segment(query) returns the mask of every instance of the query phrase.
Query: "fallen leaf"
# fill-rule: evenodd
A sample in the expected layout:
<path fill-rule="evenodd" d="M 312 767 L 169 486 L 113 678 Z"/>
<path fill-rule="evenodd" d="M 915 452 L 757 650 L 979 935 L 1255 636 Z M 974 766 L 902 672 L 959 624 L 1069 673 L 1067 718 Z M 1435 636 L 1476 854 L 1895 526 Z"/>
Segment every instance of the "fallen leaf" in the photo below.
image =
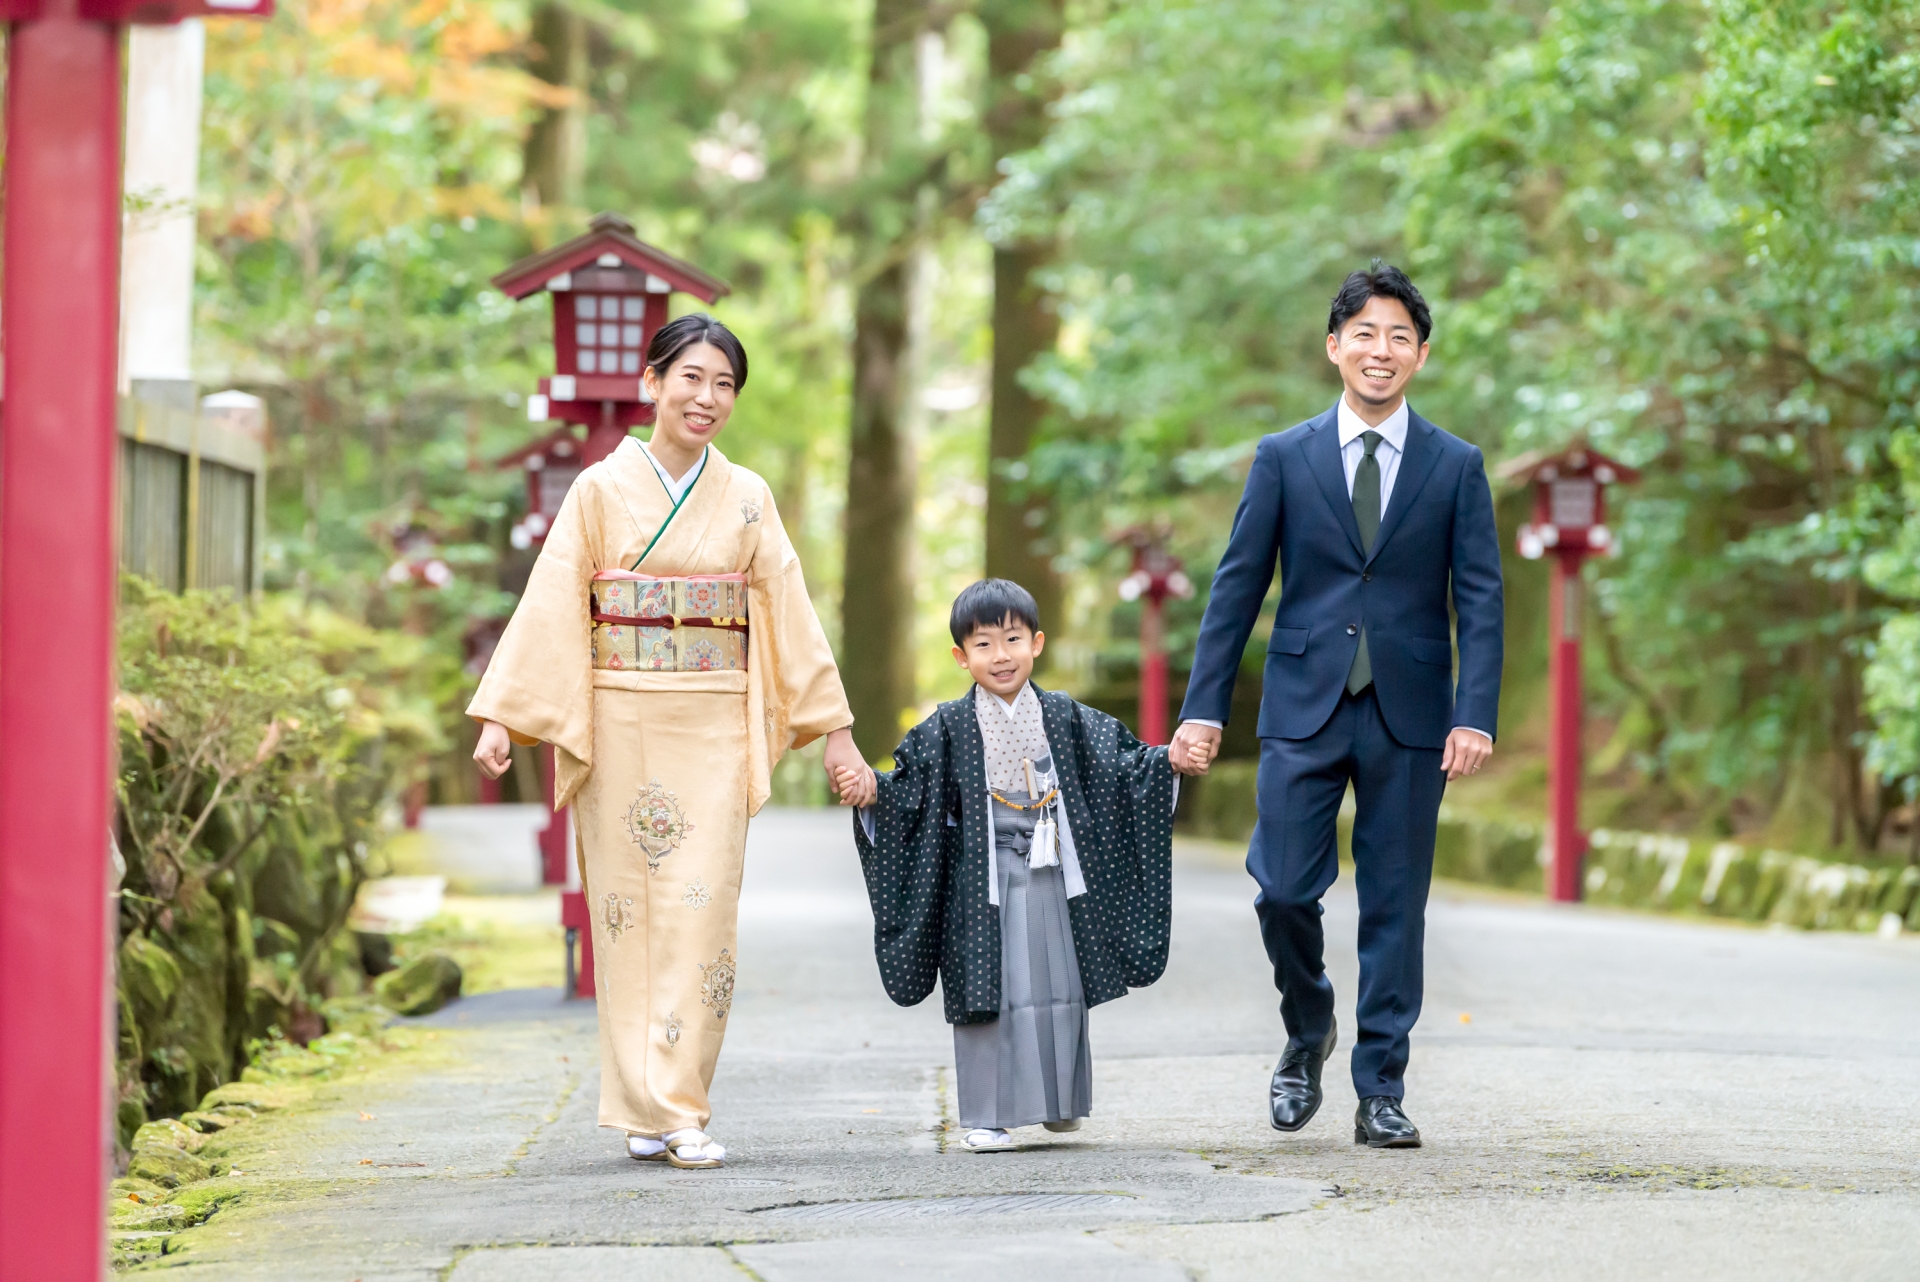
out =
<path fill-rule="evenodd" d="M 360 1121 L 366 1121 L 377 1120 L 375 1116 L 362 1110 L 358 1115 Z"/>
<path fill-rule="evenodd" d="M 1469 1013 L 1462 1012 L 1459 1016 L 1459 1022 L 1462 1024 L 1470 1024 L 1473 1020 Z"/>
<path fill-rule="evenodd" d="M 879 1114 L 883 1110 L 877 1109 L 862 1109 L 863 1114 Z"/>
<path fill-rule="evenodd" d="M 363 1165 L 373 1165 L 372 1159 L 361 1159 L 358 1164 Z"/>

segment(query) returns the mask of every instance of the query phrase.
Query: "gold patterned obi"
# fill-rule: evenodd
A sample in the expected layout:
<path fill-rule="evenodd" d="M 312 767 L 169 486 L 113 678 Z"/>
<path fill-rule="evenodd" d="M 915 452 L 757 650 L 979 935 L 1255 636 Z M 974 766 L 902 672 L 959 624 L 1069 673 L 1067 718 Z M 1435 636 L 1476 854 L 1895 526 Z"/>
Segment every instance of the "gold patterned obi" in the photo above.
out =
<path fill-rule="evenodd" d="M 748 650 L 748 588 L 745 574 L 679 577 L 653 577 L 622 570 L 597 572 L 592 582 L 592 662 L 595 669 L 674 672 L 746 670 Z"/>

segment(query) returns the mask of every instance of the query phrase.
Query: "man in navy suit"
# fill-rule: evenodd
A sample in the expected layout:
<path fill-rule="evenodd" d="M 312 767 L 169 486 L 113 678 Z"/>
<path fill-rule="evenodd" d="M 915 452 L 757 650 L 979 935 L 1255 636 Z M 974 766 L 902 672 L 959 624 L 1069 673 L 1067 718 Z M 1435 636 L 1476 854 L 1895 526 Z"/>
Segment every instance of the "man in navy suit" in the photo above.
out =
<path fill-rule="evenodd" d="M 1247 861 L 1258 888 L 1256 907 L 1290 1038 L 1270 1086 L 1270 1121 L 1283 1132 L 1304 1127 L 1322 1103 L 1321 1069 L 1336 1044 L 1334 995 L 1325 970 L 1321 899 L 1337 875 L 1336 818 L 1349 783 L 1357 796 L 1352 845 L 1359 910 L 1358 1034 L 1350 1069 L 1359 1098 L 1354 1141 L 1381 1148 L 1417 1147 L 1421 1139 L 1401 1106 L 1411 1036 L 1422 1003 L 1424 923 L 1439 807 L 1447 781 L 1479 771 L 1492 752 L 1502 666 L 1503 600 L 1498 535 L 1481 451 L 1409 411 L 1404 390 L 1429 356 L 1430 309 L 1404 272 L 1378 261 L 1347 278 L 1331 305 L 1326 343 L 1345 388 L 1336 407 L 1259 443 L 1224 555 L 1216 570 L 1171 758 L 1176 769 L 1203 774 L 1216 754 L 1242 655 L 1279 563 L 1281 588 L 1265 662 L 1259 722 L 1258 823 Z M 1449 605 L 1456 620 L 1459 678 L 1455 687 Z"/>

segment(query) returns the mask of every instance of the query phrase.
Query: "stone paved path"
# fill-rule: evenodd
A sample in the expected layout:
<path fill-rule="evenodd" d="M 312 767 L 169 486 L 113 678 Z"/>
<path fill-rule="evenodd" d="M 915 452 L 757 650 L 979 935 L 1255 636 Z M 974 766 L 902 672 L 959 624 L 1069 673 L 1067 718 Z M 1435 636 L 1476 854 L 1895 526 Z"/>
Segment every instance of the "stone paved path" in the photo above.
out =
<path fill-rule="evenodd" d="M 1173 958 L 1162 984 L 1094 1011 L 1095 1116 L 1083 1131 L 996 1156 L 943 1151 L 951 1111 L 950 1038 L 934 1001 L 903 1011 L 884 1000 L 868 948 L 870 924 L 843 815 L 787 811 L 755 821 L 742 915 L 740 982 L 711 1127 L 736 1159 L 718 1175 L 627 1161 L 616 1135 L 593 1128 L 597 1073 L 592 1008 L 541 990 L 470 999 L 435 1017 L 449 1067 L 381 1083 L 337 1108 L 273 1119 L 275 1153 L 249 1174 L 274 1191 L 222 1211 L 166 1262 L 192 1279 L 267 1278 L 288 1282 L 612 1280 L 1139 1279 L 1889 1279 L 1920 1277 L 1920 941 L 1782 933 L 1671 921 L 1440 890 L 1430 913 L 1426 1014 L 1417 1032 L 1407 1107 L 1429 1141 L 1420 1152 L 1372 1152 L 1352 1145 L 1345 1046 L 1329 1068 L 1329 1102 L 1305 1132 L 1281 1137 L 1264 1124 L 1265 1084 L 1282 1037 L 1243 873 L 1219 848 L 1181 848 Z M 1327 908 L 1343 1025 L 1351 1028 L 1353 903 L 1339 888 Z"/>

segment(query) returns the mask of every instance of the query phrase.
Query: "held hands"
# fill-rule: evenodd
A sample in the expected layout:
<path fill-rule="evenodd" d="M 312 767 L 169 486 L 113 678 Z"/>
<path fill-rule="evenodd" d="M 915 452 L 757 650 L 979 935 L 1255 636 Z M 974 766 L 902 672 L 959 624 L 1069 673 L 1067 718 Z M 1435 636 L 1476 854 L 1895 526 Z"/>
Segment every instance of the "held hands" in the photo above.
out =
<path fill-rule="evenodd" d="M 1222 736 L 1220 728 L 1184 721 L 1176 731 L 1169 747 L 1169 764 L 1176 773 L 1194 776 L 1205 775 L 1219 752 Z"/>
<path fill-rule="evenodd" d="M 862 807 L 873 804 L 877 796 L 877 779 L 873 770 L 860 755 L 849 729 L 843 728 L 828 734 L 824 754 L 824 763 L 830 784 L 843 806 Z"/>
<path fill-rule="evenodd" d="M 1440 768 L 1446 772 L 1449 781 L 1477 773 L 1492 755 L 1493 743 L 1482 733 L 1463 727 L 1455 727 L 1450 733 L 1446 742 Z"/>
<path fill-rule="evenodd" d="M 506 727 L 500 723 L 485 720 L 473 758 L 482 772 L 490 779 L 499 779 L 510 767 L 511 741 Z"/>

